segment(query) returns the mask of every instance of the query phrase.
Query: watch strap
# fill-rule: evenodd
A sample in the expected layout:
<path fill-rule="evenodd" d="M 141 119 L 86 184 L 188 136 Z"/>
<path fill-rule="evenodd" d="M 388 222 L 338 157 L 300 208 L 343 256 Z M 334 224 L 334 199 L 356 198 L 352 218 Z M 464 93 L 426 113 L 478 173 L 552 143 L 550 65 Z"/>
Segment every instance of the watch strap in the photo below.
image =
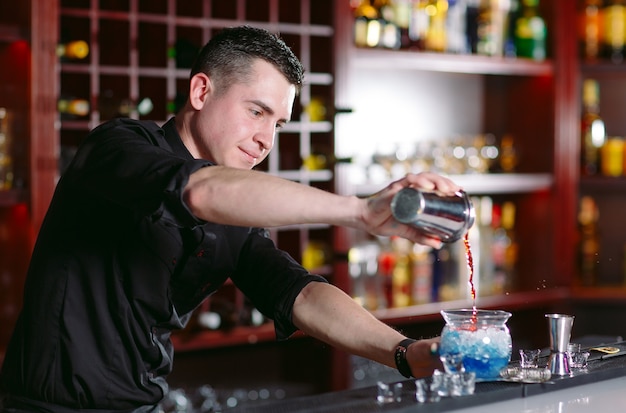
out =
<path fill-rule="evenodd" d="M 404 377 L 408 378 L 412 377 L 412 373 L 409 365 L 406 358 L 406 354 L 408 346 L 418 340 L 408 338 L 403 340 L 397 345 L 395 350 L 394 357 L 395 363 L 398 370 Z"/>

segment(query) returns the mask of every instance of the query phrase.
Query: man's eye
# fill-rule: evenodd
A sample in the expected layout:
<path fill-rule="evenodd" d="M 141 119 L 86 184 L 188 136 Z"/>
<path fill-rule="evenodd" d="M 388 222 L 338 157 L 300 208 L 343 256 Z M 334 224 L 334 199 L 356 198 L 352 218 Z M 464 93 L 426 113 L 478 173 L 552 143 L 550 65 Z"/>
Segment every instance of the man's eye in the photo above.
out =
<path fill-rule="evenodd" d="M 285 125 L 284 123 L 277 123 L 275 127 L 277 130 L 281 130 Z"/>
<path fill-rule="evenodd" d="M 252 109 L 250 110 L 252 115 L 256 117 L 258 117 L 262 115 L 262 112 L 254 109 Z"/>

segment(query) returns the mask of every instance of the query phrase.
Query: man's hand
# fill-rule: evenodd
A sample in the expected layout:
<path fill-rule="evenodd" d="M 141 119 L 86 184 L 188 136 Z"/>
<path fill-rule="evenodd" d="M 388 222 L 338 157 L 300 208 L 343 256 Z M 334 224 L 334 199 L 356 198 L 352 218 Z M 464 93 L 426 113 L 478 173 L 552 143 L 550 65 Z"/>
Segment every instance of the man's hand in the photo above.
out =
<path fill-rule="evenodd" d="M 382 190 L 366 198 L 365 209 L 362 216 L 362 220 L 365 226 L 365 230 L 375 235 L 386 236 L 397 236 L 439 249 L 442 245 L 441 240 L 426 235 L 410 225 L 402 224 L 395 220 L 392 214 L 390 204 L 393 197 L 397 192 L 406 187 L 410 187 L 438 192 L 443 195 L 453 195 L 462 188 L 446 177 L 432 173 L 425 172 L 418 174 L 408 174 L 403 178 L 392 183 Z"/>
<path fill-rule="evenodd" d="M 439 358 L 438 349 L 440 338 L 436 337 L 437 338 L 419 340 L 409 345 L 407 349 L 406 358 L 411 370 L 413 376 L 417 378 L 422 377 L 430 377 L 435 369 L 443 370 L 443 366 Z"/>

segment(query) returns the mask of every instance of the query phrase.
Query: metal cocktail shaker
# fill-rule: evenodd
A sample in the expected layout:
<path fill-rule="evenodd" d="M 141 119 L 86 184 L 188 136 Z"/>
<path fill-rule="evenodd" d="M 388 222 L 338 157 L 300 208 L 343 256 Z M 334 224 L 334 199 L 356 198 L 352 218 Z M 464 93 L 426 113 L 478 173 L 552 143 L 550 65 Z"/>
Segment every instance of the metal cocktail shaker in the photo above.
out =
<path fill-rule="evenodd" d="M 394 217 L 399 222 L 412 225 L 418 228 L 424 233 L 438 238 L 443 242 L 450 243 L 456 241 L 465 235 L 474 222 L 475 218 L 475 210 L 467 194 L 461 191 L 452 196 L 444 196 L 431 191 L 420 190 L 407 187 L 396 193 L 391 202 L 391 210 Z"/>

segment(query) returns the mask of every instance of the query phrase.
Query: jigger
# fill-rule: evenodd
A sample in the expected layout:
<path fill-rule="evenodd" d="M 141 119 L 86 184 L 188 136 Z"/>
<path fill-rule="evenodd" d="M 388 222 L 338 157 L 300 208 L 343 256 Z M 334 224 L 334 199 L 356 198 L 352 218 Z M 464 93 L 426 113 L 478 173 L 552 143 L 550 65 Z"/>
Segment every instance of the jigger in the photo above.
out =
<path fill-rule="evenodd" d="M 549 358 L 548 367 L 552 375 L 557 375 L 562 376 L 571 374 L 569 359 L 567 351 L 574 319 L 574 316 L 561 314 L 546 314 L 545 316 L 548 320 L 549 325 L 550 347 L 551 354 Z"/>

